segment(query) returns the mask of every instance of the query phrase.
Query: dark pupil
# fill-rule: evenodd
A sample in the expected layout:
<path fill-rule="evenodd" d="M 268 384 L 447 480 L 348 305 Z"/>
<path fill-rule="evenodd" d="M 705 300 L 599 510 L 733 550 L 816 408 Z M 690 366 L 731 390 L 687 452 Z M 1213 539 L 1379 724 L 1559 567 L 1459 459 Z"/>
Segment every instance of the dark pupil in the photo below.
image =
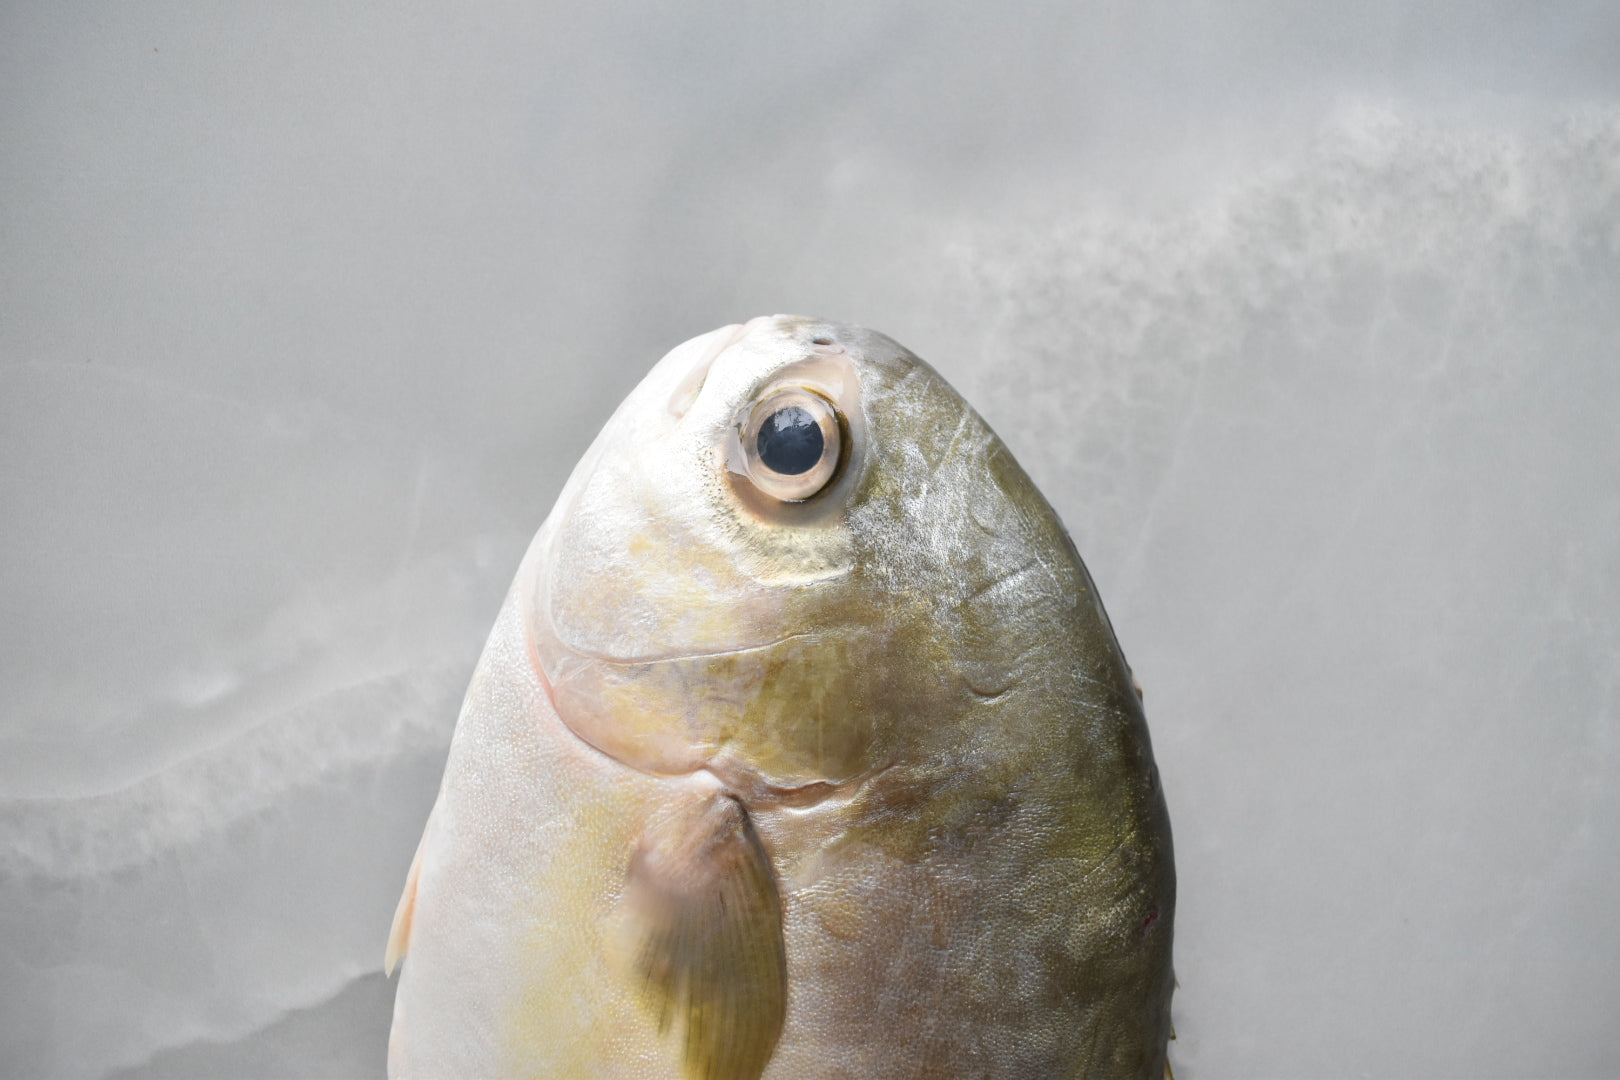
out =
<path fill-rule="evenodd" d="M 798 475 L 808 471 L 820 461 L 824 446 L 823 436 L 819 426 L 807 410 L 798 406 L 789 406 L 774 413 L 762 426 L 757 437 L 757 449 L 762 462 L 777 473 L 788 475 Z"/>

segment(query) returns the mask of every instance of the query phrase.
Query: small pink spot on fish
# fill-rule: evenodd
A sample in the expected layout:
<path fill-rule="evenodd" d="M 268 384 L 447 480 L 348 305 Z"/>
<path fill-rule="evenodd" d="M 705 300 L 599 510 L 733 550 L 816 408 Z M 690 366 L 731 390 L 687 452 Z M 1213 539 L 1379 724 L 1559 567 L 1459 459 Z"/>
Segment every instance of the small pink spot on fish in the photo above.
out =
<path fill-rule="evenodd" d="M 1142 928 L 1144 931 L 1152 927 L 1158 921 L 1160 914 L 1158 909 L 1154 908 L 1145 916 L 1142 922 Z"/>

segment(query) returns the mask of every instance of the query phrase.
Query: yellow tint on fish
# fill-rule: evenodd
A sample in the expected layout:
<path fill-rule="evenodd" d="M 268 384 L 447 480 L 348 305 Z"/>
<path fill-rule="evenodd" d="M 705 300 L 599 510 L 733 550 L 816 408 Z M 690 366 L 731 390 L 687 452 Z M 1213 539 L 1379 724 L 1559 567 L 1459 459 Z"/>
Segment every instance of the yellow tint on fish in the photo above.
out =
<path fill-rule="evenodd" d="M 389 970 L 404 957 L 389 1048 L 389 1076 L 733 1080 L 839 1077 L 1158 1078 L 1166 1074 L 1175 889 L 1170 830 L 1138 693 L 1094 588 L 1063 526 L 995 434 L 935 371 L 884 335 L 803 317 L 777 316 L 719 329 L 673 349 L 621 405 L 576 469 L 524 558 L 469 687 L 437 799 L 413 863 L 388 945 Z"/>

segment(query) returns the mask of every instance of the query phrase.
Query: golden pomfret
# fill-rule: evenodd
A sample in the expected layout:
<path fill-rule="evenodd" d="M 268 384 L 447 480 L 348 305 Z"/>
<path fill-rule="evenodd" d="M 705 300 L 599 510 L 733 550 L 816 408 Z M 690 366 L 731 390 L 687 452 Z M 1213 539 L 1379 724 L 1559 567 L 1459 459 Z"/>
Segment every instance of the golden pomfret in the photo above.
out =
<path fill-rule="evenodd" d="M 404 956 L 389 1050 L 390 1076 L 657 1078 L 1123 1077 L 1156 1080 L 1165 1073 L 1175 886 L 1169 824 L 1137 692 L 1091 581 L 1057 517 L 983 420 L 928 366 L 880 333 L 780 315 L 718 330 L 673 349 L 626 399 L 576 468 L 524 559 L 473 677 L 388 944 L 389 970 Z"/>

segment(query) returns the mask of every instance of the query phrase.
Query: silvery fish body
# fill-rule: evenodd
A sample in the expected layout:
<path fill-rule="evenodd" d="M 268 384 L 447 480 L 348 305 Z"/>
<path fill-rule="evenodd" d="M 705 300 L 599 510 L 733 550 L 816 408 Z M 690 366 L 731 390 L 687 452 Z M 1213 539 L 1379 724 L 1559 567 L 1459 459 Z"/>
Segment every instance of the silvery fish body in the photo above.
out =
<path fill-rule="evenodd" d="M 473 678 L 388 945 L 388 968 L 403 960 L 389 1050 L 390 1076 L 657 1078 L 1123 1077 L 1158 1080 L 1166 1070 L 1175 887 L 1169 823 L 1137 690 L 1093 586 L 1063 526 L 994 433 L 934 370 L 880 333 L 780 315 L 718 330 L 673 349 L 622 404 L 576 469 L 524 558 Z"/>

